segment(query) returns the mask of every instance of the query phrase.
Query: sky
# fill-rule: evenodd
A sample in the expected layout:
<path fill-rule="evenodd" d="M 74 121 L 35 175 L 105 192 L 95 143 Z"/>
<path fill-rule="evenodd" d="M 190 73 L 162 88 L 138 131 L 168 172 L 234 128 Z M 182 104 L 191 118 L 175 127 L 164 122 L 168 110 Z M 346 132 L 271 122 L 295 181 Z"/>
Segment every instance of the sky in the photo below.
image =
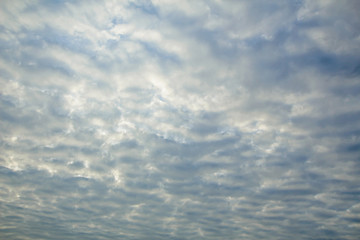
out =
<path fill-rule="evenodd" d="M 218 0 L 88 1 L 31 0 L 27 1 L 1 0 L 0 8 L 0 239 L 122 239 L 126 240 L 201 239 L 255 240 L 260 239 L 333 239 L 356 240 L 360 235 L 360 2 L 355 0 L 286 0 L 222 1 Z"/>

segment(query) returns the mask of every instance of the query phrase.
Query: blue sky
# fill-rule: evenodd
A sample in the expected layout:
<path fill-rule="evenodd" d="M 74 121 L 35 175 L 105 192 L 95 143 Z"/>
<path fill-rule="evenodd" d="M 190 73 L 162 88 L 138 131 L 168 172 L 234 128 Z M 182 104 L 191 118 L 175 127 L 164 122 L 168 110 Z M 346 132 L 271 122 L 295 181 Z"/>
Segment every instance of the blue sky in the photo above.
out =
<path fill-rule="evenodd" d="M 358 1 L 312 0 L 276 1 L 164 1 L 0 1 L 0 239 L 295 239 L 357 239 L 360 234 L 360 18 Z"/>

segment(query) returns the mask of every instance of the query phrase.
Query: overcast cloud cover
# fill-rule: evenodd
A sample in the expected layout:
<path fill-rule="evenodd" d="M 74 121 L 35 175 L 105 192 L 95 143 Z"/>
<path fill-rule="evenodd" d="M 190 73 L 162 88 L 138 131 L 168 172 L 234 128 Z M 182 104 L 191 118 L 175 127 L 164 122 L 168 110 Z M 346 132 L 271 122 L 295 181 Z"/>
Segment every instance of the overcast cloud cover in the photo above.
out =
<path fill-rule="evenodd" d="M 0 239 L 286 239 L 359 239 L 360 229 L 360 2 L 355 0 L 231 1 L 168 1 L 164 0 L 142 1 L 25 1 L 1 0 L 0 8 Z"/>

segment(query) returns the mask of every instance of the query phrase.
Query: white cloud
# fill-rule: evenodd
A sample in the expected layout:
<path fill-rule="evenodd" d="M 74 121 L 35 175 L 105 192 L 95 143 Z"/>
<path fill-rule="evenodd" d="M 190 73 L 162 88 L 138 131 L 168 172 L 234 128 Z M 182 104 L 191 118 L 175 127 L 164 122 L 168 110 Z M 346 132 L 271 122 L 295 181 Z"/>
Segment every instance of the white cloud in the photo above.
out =
<path fill-rule="evenodd" d="M 288 2 L 244 1 L 232 2 L 210 1 L 182 1 L 175 4 L 167 1 L 114 1 L 60 2 L 56 1 L 20 2 L 2 1 L 0 11 L 0 171 L 2 235 L 8 239 L 28 238 L 67 239 L 208 239 L 269 238 L 273 239 L 336 238 L 356 239 L 359 233 L 358 181 L 360 176 L 358 160 L 359 142 L 359 57 L 356 1 L 302 1 Z"/>

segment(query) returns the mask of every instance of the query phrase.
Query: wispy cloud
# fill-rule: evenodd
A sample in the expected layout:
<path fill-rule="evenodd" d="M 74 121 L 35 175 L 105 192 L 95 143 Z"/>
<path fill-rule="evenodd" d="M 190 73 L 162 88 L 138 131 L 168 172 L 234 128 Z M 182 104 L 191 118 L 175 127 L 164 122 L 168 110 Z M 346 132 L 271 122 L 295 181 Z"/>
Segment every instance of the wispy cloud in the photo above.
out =
<path fill-rule="evenodd" d="M 359 116 L 360 74 L 359 21 L 357 1 L 294 1 L 290 2 L 244 1 L 180 1 L 176 3 L 153 1 L 0 1 L 0 189 L 0 236 L 9 239 L 260 239 L 355 239 L 360 235 L 359 166 L 360 133 Z"/>

